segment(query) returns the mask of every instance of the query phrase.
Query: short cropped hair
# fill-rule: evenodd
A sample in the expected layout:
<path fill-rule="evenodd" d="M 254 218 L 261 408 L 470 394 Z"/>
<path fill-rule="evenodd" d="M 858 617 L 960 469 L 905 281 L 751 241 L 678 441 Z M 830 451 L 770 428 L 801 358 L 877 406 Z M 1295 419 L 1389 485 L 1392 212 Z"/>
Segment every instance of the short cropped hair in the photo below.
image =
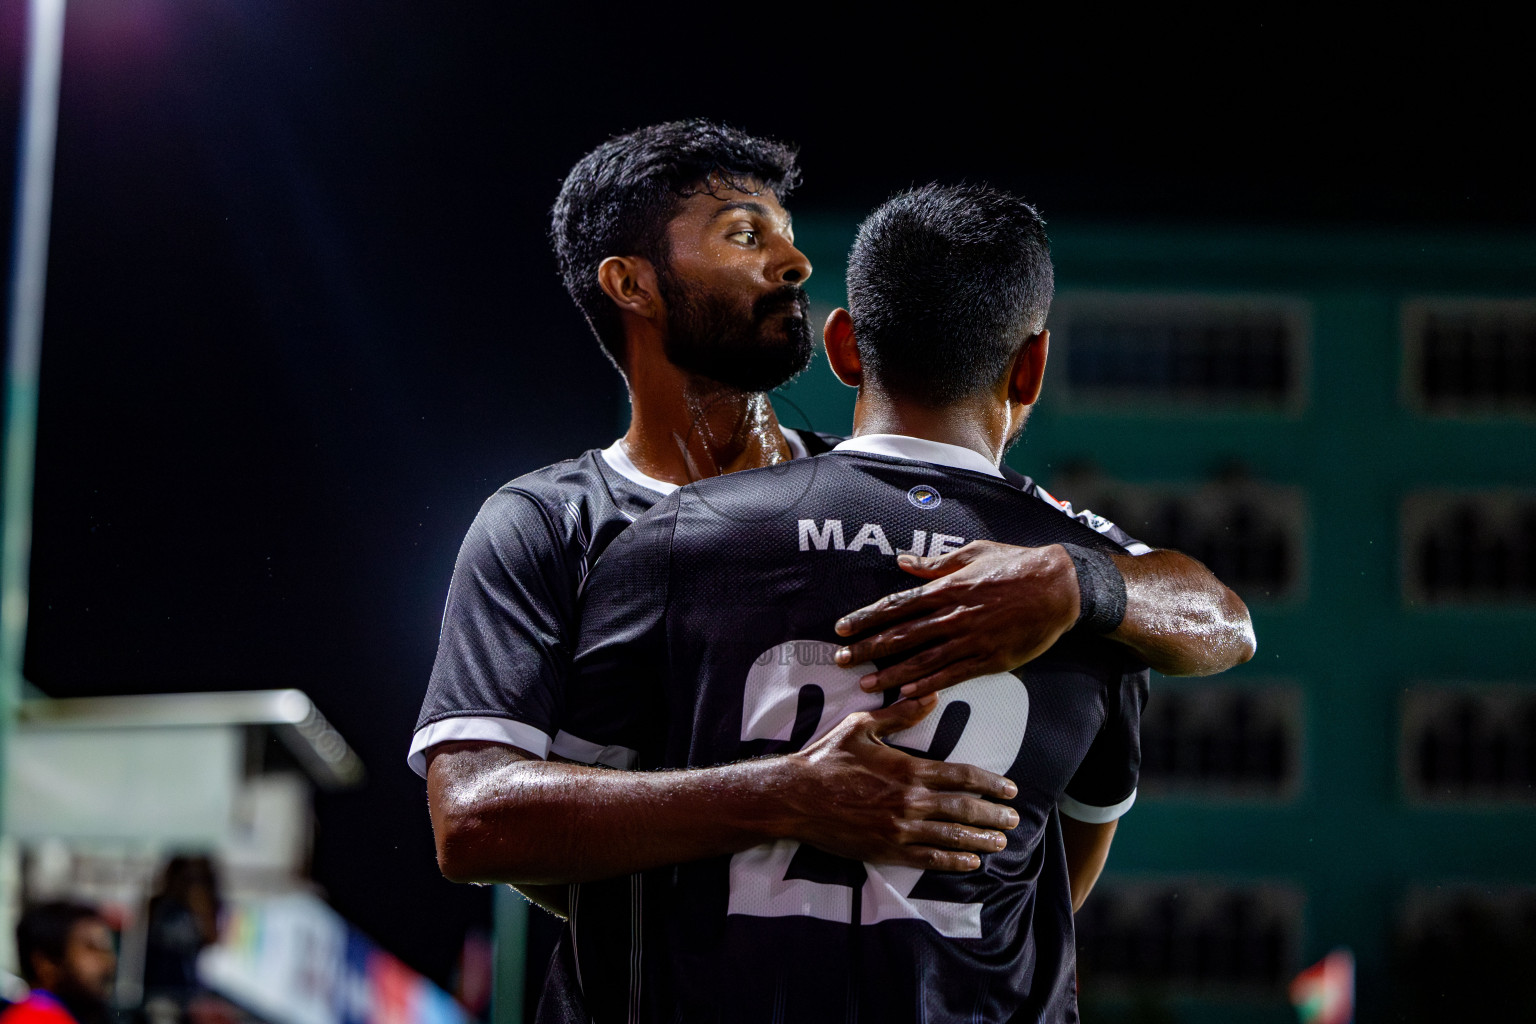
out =
<path fill-rule="evenodd" d="M 1018 197 L 984 185 L 929 185 L 898 194 L 880 206 L 861 225 L 850 254 L 847 281 L 850 310 L 865 378 L 896 395 L 932 408 L 947 406 L 996 384 L 1029 337 L 1043 330 L 1055 286 L 1045 224 L 1033 207 Z"/>
<path fill-rule="evenodd" d="M 625 353 L 620 315 L 598 284 L 597 268 L 610 256 L 642 256 L 664 271 L 667 265 L 666 229 L 682 199 L 702 189 L 769 190 L 782 202 L 801 179 L 795 148 L 699 118 L 650 126 L 608 140 L 577 162 L 565 179 L 552 210 L 551 236 L 564 284 L 611 359 L 622 369 Z"/>
<path fill-rule="evenodd" d="M 62 964 L 71 931 L 82 921 L 100 920 L 100 913 L 90 906 L 68 901 L 53 901 L 34 905 L 23 913 L 17 925 L 17 952 L 23 977 L 31 986 L 38 983 L 33 957 L 39 955 L 53 963 Z"/>

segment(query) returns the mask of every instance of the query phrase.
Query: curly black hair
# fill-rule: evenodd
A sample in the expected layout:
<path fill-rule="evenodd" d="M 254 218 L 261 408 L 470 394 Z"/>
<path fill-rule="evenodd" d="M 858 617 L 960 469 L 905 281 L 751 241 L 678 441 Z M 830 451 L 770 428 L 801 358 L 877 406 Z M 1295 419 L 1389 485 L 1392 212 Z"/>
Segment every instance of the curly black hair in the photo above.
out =
<path fill-rule="evenodd" d="M 577 162 L 566 177 L 552 210 L 551 236 L 563 282 L 610 358 L 623 371 L 624 341 L 619 313 L 599 287 L 597 268 L 609 256 L 639 256 L 666 270 L 666 228 L 683 199 L 700 191 L 772 191 L 782 203 L 801 179 L 794 147 L 751 136 L 741 131 L 699 118 L 648 126 L 608 140 Z"/>
<path fill-rule="evenodd" d="M 894 195 L 862 222 L 850 253 L 847 278 L 849 306 L 865 376 L 891 392 L 931 408 L 950 405 L 996 383 L 1028 338 L 1042 330 L 1054 291 L 1053 267 L 1043 221 L 1030 203 L 986 185 L 929 185 Z"/>

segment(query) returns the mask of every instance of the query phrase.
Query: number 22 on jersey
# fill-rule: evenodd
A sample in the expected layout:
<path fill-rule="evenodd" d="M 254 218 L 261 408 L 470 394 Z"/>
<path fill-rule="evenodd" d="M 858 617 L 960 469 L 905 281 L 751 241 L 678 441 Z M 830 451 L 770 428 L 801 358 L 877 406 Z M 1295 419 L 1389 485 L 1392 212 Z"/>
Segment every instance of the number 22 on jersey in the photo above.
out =
<path fill-rule="evenodd" d="M 731 860 L 728 913 L 761 917 L 806 916 L 849 923 L 857 904 L 862 925 L 893 919 L 922 919 L 948 938 L 978 938 L 981 934 L 981 904 L 916 898 L 912 895 L 924 873 L 923 869 L 866 863 L 858 901 L 852 884 L 793 877 L 792 865 L 802 844 L 787 839 L 738 853 Z M 820 738 L 852 712 L 875 710 L 884 704 L 882 694 L 861 691 L 857 680 L 875 669 L 869 663 L 843 668 L 832 662 L 837 644 L 796 639 L 773 646 L 757 658 L 745 681 L 741 740 L 800 741 L 800 748 Z M 1000 673 L 977 678 L 939 692 L 937 707 L 915 726 L 889 736 L 886 742 L 948 761 L 971 764 L 1001 775 L 1013 765 L 1020 751 L 1028 718 L 1028 694 L 1022 682 L 1012 674 Z M 962 730 L 949 751 L 933 748 L 950 705 L 958 705 L 950 715 L 967 712 Z M 820 717 L 807 736 L 803 709 L 814 712 L 815 700 L 804 700 L 801 693 L 814 688 L 820 695 Z"/>

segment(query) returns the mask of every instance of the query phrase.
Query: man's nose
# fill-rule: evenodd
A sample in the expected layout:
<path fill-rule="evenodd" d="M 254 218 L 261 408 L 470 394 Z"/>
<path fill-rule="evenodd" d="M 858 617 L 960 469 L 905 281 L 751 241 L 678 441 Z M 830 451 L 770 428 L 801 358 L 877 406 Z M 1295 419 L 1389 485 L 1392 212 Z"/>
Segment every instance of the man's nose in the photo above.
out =
<path fill-rule="evenodd" d="M 812 267 L 806 256 L 792 244 L 786 242 L 783 257 L 777 265 L 776 279 L 787 284 L 802 284 L 811 276 Z"/>

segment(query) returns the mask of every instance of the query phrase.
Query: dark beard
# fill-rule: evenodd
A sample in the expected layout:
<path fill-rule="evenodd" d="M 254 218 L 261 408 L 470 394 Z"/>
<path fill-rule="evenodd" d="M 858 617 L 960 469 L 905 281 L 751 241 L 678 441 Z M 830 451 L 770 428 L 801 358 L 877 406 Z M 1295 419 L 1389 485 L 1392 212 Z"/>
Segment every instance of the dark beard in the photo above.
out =
<path fill-rule="evenodd" d="M 745 392 L 766 392 L 786 383 L 809 366 L 812 353 L 812 338 L 808 315 L 808 300 L 803 289 L 790 283 L 757 299 L 747 319 L 723 299 L 664 274 L 659 276 L 659 287 L 668 311 L 668 332 L 664 350 L 668 360 L 680 369 Z"/>

